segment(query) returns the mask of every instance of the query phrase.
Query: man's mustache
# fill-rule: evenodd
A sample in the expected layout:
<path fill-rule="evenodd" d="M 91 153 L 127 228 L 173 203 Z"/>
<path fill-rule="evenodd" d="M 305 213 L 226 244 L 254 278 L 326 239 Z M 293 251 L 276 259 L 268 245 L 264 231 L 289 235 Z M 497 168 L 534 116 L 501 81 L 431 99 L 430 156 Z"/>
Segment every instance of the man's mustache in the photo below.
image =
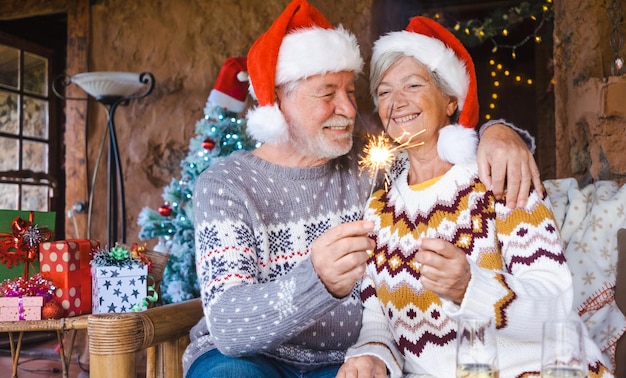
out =
<path fill-rule="evenodd" d="M 324 122 L 322 126 L 325 127 L 347 127 L 352 126 L 354 122 L 351 119 L 340 116 L 336 116 Z"/>

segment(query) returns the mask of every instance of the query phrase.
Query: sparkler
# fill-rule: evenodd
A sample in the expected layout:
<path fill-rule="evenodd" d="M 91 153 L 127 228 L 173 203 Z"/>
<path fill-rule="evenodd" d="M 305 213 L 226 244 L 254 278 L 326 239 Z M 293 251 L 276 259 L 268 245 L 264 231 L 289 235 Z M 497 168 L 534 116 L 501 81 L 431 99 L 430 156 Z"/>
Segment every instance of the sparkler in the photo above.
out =
<path fill-rule="evenodd" d="M 371 198 L 375 186 L 378 173 L 381 170 L 385 170 L 390 167 L 395 157 L 395 148 L 392 144 L 390 138 L 386 136 L 383 131 L 379 136 L 370 136 L 368 142 L 363 149 L 363 157 L 359 161 L 359 165 L 370 172 L 372 179 L 372 184 L 369 196 Z M 387 188 L 387 179 L 385 179 L 385 185 Z"/>
<path fill-rule="evenodd" d="M 379 170 L 386 171 L 391 165 L 395 159 L 396 154 L 399 150 L 419 146 L 424 144 L 424 142 L 413 142 L 413 139 L 427 130 L 424 129 L 410 136 L 406 142 L 400 143 L 399 141 L 409 133 L 405 131 L 400 137 L 393 141 L 386 135 L 392 118 L 393 111 L 395 104 L 392 103 L 389 114 L 386 126 L 379 136 L 372 135 L 368 136 L 369 142 L 363 147 L 363 156 L 358 162 L 360 166 L 370 172 L 372 179 L 372 184 L 368 198 L 371 198 L 372 194 L 377 182 L 377 177 Z M 390 183 L 388 175 L 385 175 L 385 191 L 387 191 Z M 366 125 L 358 110 L 357 110 L 356 115 L 364 126 Z M 373 250 L 366 250 L 369 257 L 373 256 Z M 356 104 L 351 101 L 356 111 Z"/>
<path fill-rule="evenodd" d="M 370 136 L 368 143 L 364 146 L 363 153 L 363 157 L 359 161 L 359 165 L 370 172 L 372 179 L 372 185 L 369 196 L 371 197 L 376 184 L 376 180 L 379 170 L 385 171 L 390 167 L 394 160 L 397 152 L 403 149 L 420 146 L 425 142 L 414 142 L 414 138 L 426 131 L 424 129 L 410 136 L 407 141 L 400 143 L 399 141 L 403 139 L 409 133 L 405 131 L 399 138 L 393 140 L 386 135 L 391 119 L 395 104 L 392 104 L 387 122 L 383 132 L 377 136 Z M 385 175 L 385 190 L 387 190 L 389 183 L 388 177 Z"/>
<path fill-rule="evenodd" d="M 363 148 L 363 156 L 358 163 L 362 168 L 369 171 L 372 179 L 372 184 L 368 198 L 371 198 L 377 182 L 377 175 L 380 170 L 386 171 L 391 165 L 395 159 L 396 153 L 401 150 L 422 145 L 425 142 L 414 142 L 414 138 L 427 131 L 424 129 L 412 135 L 406 131 L 398 138 L 394 141 L 386 135 L 391 121 L 395 103 L 391 104 L 389 115 L 386 126 L 379 136 L 368 135 L 369 142 Z M 358 111 L 356 104 L 350 99 L 352 105 L 356 111 L 356 115 L 360 122 L 365 126 L 367 125 Z M 387 191 L 390 183 L 388 175 L 385 175 L 385 191 Z M 407 142 L 398 142 L 408 135 L 409 135 Z"/>

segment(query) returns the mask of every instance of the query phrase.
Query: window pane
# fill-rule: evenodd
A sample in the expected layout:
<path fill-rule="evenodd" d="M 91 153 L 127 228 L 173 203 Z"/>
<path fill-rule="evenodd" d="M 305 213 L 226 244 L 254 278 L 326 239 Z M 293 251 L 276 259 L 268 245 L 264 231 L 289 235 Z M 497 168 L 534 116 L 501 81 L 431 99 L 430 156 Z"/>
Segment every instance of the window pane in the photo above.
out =
<path fill-rule="evenodd" d="M 0 209 L 11 209 L 15 210 L 19 209 L 18 206 L 18 192 L 19 186 L 15 184 L 0 184 Z"/>
<path fill-rule="evenodd" d="M 18 135 L 19 131 L 18 124 L 18 99 L 17 95 L 8 93 L 8 92 L 0 90 L 0 132 L 8 133 Z"/>
<path fill-rule="evenodd" d="M 44 96 L 47 96 L 47 83 L 48 63 L 46 58 L 30 53 L 25 52 L 24 57 L 24 90 L 26 91 Z"/>
<path fill-rule="evenodd" d="M 29 170 L 36 172 L 43 172 L 48 173 L 47 157 L 48 155 L 48 148 L 47 144 L 43 143 L 28 141 L 23 141 L 22 169 Z"/>
<path fill-rule="evenodd" d="M 24 95 L 23 115 L 24 119 L 23 124 L 23 135 L 29 137 L 34 137 L 44 139 L 48 139 L 48 102 L 30 97 Z"/>
<path fill-rule="evenodd" d="M 4 171 L 13 170 L 19 170 L 19 147 L 18 140 L 13 138 L 0 137 L 0 170 Z"/>
<path fill-rule="evenodd" d="M 22 201 L 21 208 L 22 210 L 37 211 L 48 211 L 48 199 L 49 191 L 48 187 L 43 186 L 27 185 L 22 185 Z"/>
<path fill-rule="evenodd" d="M 20 50 L 4 45 L 0 44 L 0 84 L 14 89 L 18 89 L 19 81 L 19 62 Z"/>

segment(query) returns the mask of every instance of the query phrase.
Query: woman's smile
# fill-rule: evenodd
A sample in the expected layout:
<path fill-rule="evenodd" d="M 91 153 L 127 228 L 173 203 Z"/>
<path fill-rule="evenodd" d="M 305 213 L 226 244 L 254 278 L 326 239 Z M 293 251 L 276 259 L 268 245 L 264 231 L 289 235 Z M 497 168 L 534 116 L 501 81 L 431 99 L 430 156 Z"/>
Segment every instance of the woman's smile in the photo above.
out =
<path fill-rule="evenodd" d="M 420 115 L 416 113 L 408 115 L 406 115 L 401 117 L 393 118 L 393 121 L 396 123 L 402 123 L 410 121 L 417 118 Z"/>

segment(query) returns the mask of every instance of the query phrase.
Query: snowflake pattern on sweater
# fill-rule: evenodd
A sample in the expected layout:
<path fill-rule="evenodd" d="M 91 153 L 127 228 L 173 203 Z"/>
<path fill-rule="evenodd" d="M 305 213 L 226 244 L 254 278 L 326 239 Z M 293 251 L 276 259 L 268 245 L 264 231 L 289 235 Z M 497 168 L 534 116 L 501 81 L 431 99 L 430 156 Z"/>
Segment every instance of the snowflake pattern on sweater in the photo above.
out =
<path fill-rule="evenodd" d="M 371 184 L 368 175 L 359 175 L 357 160 L 352 154 L 341 157 L 321 166 L 308 168 L 293 168 L 272 164 L 256 157 L 250 151 L 235 152 L 209 168 L 199 176 L 193 198 L 196 239 L 196 263 L 205 317 L 191 332 L 192 342 L 185 352 L 184 361 L 185 371 L 198 356 L 216 347 L 225 355 L 240 356 L 260 353 L 268 355 L 304 370 L 343 362 L 346 349 L 356 341 L 361 324 L 362 308 L 357 284 L 351 295 L 341 299 L 334 298 L 326 289 L 314 270 L 309 257 L 311 243 L 324 232 L 338 224 L 361 219 Z"/>
<path fill-rule="evenodd" d="M 542 328 L 543 320 L 577 315 L 572 310 L 573 297 L 571 276 L 564 257 L 558 230 L 547 201 L 532 192 L 525 209 L 507 209 L 478 179 L 476 165 L 454 165 L 443 177 L 411 187 L 407 183 L 409 163 L 406 153 L 402 153 L 392 167 L 393 182 L 389 191 L 379 190 L 373 195 L 365 214 L 365 219 L 375 221 L 376 248 L 369 260 L 365 277 L 362 282 L 361 295 L 365 306 L 363 325 L 358 341 L 347 353 L 347 357 L 372 354 L 383 358 L 393 378 L 407 373 L 419 376 L 455 377 L 456 335 L 457 319 L 464 315 L 483 315 L 495 319 L 499 353 L 500 377 L 539 376 Z M 422 286 L 420 279 L 420 265 L 414 260 L 418 250 L 416 242 L 422 236 L 441 238 L 451 242 L 465 252 L 470 265 L 471 277 L 462 303 L 458 305 L 439 297 Z M 611 377 L 602 362 L 599 350 L 588 337 L 586 341 L 590 377 Z"/>

